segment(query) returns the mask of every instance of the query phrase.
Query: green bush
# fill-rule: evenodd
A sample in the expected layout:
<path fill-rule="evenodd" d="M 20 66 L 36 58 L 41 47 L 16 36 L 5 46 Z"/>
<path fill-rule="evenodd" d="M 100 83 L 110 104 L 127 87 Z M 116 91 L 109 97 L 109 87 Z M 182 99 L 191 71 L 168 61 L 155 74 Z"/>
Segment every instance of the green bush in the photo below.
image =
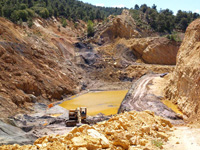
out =
<path fill-rule="evenodd" d="M 153 139 L 152 144 L 161 149 L 163 145 L 163 142 L 160 140 L 154 140 Z"/>
<path fill-rule="evenodd" d="M 27 8 L 26 4 L 20 4 L 20 10 L 23 10 Z"/>
<path fill-rule="evenodd" d="M 32 18 L 29 18 L 27 22 L 29 28 L 31 28 L 33 26 L 33 22 Z"/>
<path fill-rule="evenodd" d="M 18 11 L 15 10 L 11 15 L 11 20 L 16 23 L 18 20 L 19 22 L 20 17 L 19 19 Z"/>
<path fill-rule="evenodd" d="M 42 8 L 44 9 L 40 10 L 39 14 L 42 18 L 46 18 L 45 19 L 49 17 L 49 10 L 48 12 L 47 8 Z"/>
<path fill-rule="evenodd" d="M 35 14 L 34 10 L 30 9 L 26 9 L 27 13 L 28 11 L 28 16 L 32 18 L 33 16 L 34 18 Z"/>
<path fill-rule="evenodd" d="M 29 16 L 27 11 L 25 10 L 15 10 L 11 15 L 11 19 L 13 22 L 17 22 L 18 21 L 21 19 L 23 21 L 27 21 L 28 20 L 28 16 Z"/>
<path fill-rule="evenodd" d="M 19 18 L 20 18 L 24 21 L 27 21 L 28 19 L 28 12 L 25 10 L 18 10 L 18 13 L 17 11 Z"/>
<path fill-rule="evenodd" d="M 63 27 L 65 28 L 67 25 L 66 19 L 64 18 L 62 18 L 61 21 Z"/>
<path fill-rule="evenodd" d="M 89 19 L 87 26 L 87 33 L 88 37 L 94 36 L 94 25 L 92 21 L 90 20 Z"/>
<path fill-rule="evenodd" d="M 0 4 L 0 16 L 3 16 L 2 7 Z"/>
<path fill-rule="evenodd" d="M 74 23 L 74 27 L 77 28 L 78 27 L 78 23 L 76 23 L 78 22 Z"/>
<path fill-rule="evenodd" d="M 181 40 L 177 33 L 175 32 L 171 33 L 173 34 L 169 34 L 165 37 L 168 38 L 170 40 L 178 42 L 181 42 Z"/>
<path fill-rule="evenodd" d="M 22 25 L 23 22 L 22 19 L 18 20 L 17 23 L 18 25 Z"/>

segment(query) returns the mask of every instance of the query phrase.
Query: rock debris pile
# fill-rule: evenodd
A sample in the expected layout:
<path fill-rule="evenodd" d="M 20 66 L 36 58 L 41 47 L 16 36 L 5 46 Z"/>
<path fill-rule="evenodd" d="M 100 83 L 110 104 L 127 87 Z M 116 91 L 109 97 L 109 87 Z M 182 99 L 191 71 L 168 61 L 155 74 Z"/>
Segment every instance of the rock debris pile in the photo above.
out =
<path fill-rule="evenodd" d="M 129 150 L 134 149 L 155 149 L 162 148 L 162 145 L 158 147 L 157 142 L 163 143 L 167 141 L 170 135 L 170 131 L 172 127 L 171 123 L 167 120 L 163 119 L 162 117 L 156 116 L 152 112 L 148 111 L 140 112 L 133 111 L 131 112 L 126 112 L 123 114 L 118 115 L 113 117 L 107 121 L 102 122 L 98 123 L 94 126 L 84 125 L 78 128 L 76 127 L 70 132 L 66 135 L 55 135 L 47 136 L 40 138 L 35 141 L 33 145 L 27 145 L 23 146 L 15 145 L 1 146 L 0 150 L 34 150 L 53 150 L 57 149 L 62 150 L 69 150 L 67 149 L 76 150 L 87 150 L 87 149 L 91 150 L 98 149 L 121 150 L 125 149 Z"/>

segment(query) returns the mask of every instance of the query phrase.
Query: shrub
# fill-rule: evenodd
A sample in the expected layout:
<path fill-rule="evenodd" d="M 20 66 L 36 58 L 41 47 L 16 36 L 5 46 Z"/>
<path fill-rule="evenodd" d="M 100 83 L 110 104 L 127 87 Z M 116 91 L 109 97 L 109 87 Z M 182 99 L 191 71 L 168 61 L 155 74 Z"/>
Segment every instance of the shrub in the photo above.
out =
<path fill-rule="evenodd" d="M 22 10 L 26 9 L 27 5 L 26 7 L 26 4 L 20 4 L 20 9 Z"/>
<path fill-rule="evenodd" d="M 154 140 L 153 139 L 152 144 L 161 149 L 163 145 L 163 142 L 159 140 Z"/>
<path fill-rule="evenodd" d="M 30 17 L 34 17 L 35 15 L 35 14 L 34 10 L 30 9 L 26 9 L 27 13 L 28 11 L 28 16 Z"/>
<path fill-rule="evenodd" d="M 15 10 L 11 15 L 11 20 L 16 23 L 20 18 L 19 19 L 18 11 Z"/>
<path fill-rule="evenodd" d="M 49 17 L 49 11 L 45 8 L 42 9 L 42 11 L 41 9 L 39 13 L 41 17 L 46 19 L 47 18 Z"/>
<path fill-rule="evenodd" d="M 89 19 L 87 26 L 87 33 L 88 37 L 93 36 L 94 36 L 94 25 L 92 21 L 90 20 Z"/>
<path fill-rule="evenodd" d="M 181 40 L 177 33 L 175 32 L 171 33 L 173 34 L 168 34 L 166 37 L 170 40 L 178 42 L 181 42 Z"/>
<path fill-rule="evenodd" d="M 22 21 L 27 21 L 28 19 L 28 12 L 25 10 L 18 10 L 17 12 L 20 19 L 24 20 Z"/>
<path fill-rule="evenodd" d="M 61 21 L 63 27 L 65 28 L 67 25 L 66 19 L 64 18 L 62 18 Z"/>
<path fill-rule="evenodd" d="M 74 25 L 75 29 L 76 28 L 78 27 L 78 23 L 76 22 Z"/>
<path fill-rule="evenodd" d="M 31 28 L 33 26 L 33 22 L 32 18 L 29 18 L 27 22 L 29 28 Z"/>

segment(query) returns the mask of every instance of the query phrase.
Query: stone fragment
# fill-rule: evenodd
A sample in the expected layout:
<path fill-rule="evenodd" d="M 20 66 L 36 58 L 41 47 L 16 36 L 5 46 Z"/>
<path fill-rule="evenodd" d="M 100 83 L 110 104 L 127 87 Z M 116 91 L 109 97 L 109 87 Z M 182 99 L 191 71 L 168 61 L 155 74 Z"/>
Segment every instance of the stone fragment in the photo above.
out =
<path fill-rule="evenodd" d="M 166 134 L 161 132 L 157 132 L 157 138 L 160 138 L 165 140 L 166 142 L 168 140 L 169 136 Z"/>
<path fill-rule="evenodd" d="M 137 137 L 135 137 L 137 136 L 133 137 L 129 140 L 131 145 L 137 145 Z"/>
<path fill-rule="evenodd" d="M 141 146 L 145 146 L 148 142 L 146 139 L 141 139 L 139 142 L 139 143 Z"/>
<path fill-rule="evenodd" d="M 85 141 L 86 140 L 81 137 L 74 137 L 74 139 L 73 137 L 71 141 L 73 142 L 73 147 L 86 147 L 87 146 L 87 142 Z"/>
<path fill-rule="evenodd" d="M 143 126 L 142 129 L 143 132 L 147 134 L 150 134 L 150 127 L 148 126 Z"/>
<path fill-rule="evenodd" d="M 113 141 L 113 145 L 116 146 L 120 146 L 124 149 L 128 149 L 130 145 L 130 143 L 128 141 L 119 139 L 116 139 Z"/>

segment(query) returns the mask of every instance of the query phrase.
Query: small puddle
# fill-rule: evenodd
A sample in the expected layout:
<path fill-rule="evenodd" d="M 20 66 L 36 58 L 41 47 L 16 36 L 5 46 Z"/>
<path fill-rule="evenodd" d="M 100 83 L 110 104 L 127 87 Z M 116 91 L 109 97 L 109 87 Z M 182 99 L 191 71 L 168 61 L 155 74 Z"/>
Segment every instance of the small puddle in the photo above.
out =
<path fill-rule="evenodd" d="M 75 99 L 68 100 L 59 105 L 60 106 L 69 110 L 70 109 L 75 109 L 78 107 L 87 107 L 88 113 L 88 115 L 97 115 L 98 113 L 102 113 L 106 115 L 117 114 L 119 108 L 122 101 L 126 95 L 128 91 L 129 90 L 122 90 L 120 91 L 107 91 L 93 92 L 85 94 L 82 95 L 74 98 Z"/>
<path fill-rule="evenodd" d="M 162 100 L 162 101 L 166 106 L 170 108 L 176 113 L 183 115 L 183 113 L 179 110 L 178 106 L 172 103 L 171 101 L 167 100 Z"/>
<path fill-rule="evenodd" d="M 54 117 L 58 117 L 64 114 L 60 113 L 58 114 L 52 114 L 49 116 Z"/>

